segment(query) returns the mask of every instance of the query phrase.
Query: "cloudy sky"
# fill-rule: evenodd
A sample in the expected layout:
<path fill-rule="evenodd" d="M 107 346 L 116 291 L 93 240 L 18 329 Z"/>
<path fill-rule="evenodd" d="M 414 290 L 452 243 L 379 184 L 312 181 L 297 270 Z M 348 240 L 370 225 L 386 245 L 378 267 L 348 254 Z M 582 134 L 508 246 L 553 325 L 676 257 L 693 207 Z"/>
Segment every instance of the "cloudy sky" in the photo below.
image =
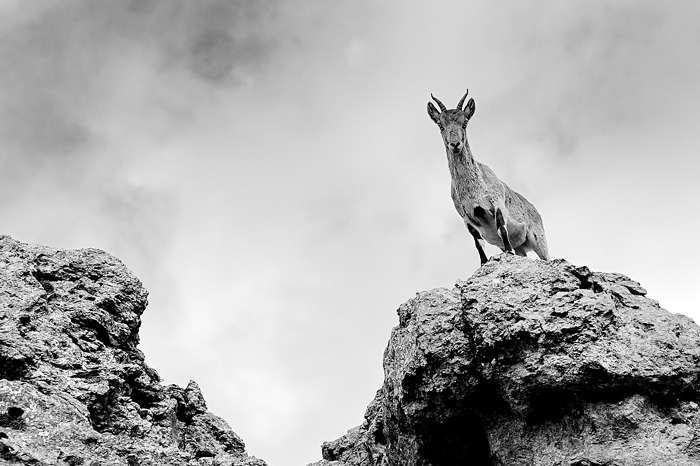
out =
<path fill-rule="evenodd" d="M 474 155 L 535 204 L 544 219 L 551 255 L 599 271 L 617 271 L 640 281 L 665 308 L 700 320 L 698 248 L 700 181 L 700 2 L 689 1 L 439 1 L 198 1 L 0 0 L 0 231 L 22 241 L 69 248 L 98 247 L 122 259 L 151 292 L 140 336 L 146 359 L 168 383 L 199 382 L 211 411 L 226 419 L 247 444 L 248 451 L 275 466 L 302 465 L 320 458 L 320 442 L 336 438 L 362 421 L 363 411 L 382 382 L 381 358 L 400 304 L 419 291 L 453 284 L 478 269 L 478 254 L 450 199 L 450 180 L 442 141 L 425 108 L 431 92 L 452 108 L 468 88 L 478 107 L 467 132 Z"/>

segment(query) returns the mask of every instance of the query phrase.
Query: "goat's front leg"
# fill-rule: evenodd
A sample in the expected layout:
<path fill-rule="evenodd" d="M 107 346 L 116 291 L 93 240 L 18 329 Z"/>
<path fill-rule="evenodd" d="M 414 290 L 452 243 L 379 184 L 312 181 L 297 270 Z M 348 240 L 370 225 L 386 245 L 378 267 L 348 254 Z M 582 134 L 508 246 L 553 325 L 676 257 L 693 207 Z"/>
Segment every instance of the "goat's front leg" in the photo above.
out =
<path fill-rule="evenodd" d="M 479 253 L 481 265 L 485 264 L 488 260 L 484 250 L 484 241 L 479 232 L 469 223 L 465 222 L 468 230 L 473 237 L 475 242 L 476 247 Z"/>
<path fill-rule="evenodd" d="M 496 225 L 499 234 L 503 243 L 503 251 L 513 254 L 513 249 L 511 245 L 506 227 L 506 223 L 501 209 L 497 207 L 495 215 L 496 221 Z"/>

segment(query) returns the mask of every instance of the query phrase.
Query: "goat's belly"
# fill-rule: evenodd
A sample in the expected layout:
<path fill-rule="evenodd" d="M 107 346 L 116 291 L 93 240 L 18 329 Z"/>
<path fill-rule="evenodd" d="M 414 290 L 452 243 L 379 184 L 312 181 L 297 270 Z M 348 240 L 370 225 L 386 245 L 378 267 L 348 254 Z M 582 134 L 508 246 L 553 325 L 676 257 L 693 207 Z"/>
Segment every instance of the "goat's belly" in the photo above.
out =
<path fill-rule="evenodd" d="M 482 228 L 477 228 L 483 239 L 489 243 L 500 248 L 503 248 L 503 242 L 496 228 L 486 228 L 480 227 Z"/>

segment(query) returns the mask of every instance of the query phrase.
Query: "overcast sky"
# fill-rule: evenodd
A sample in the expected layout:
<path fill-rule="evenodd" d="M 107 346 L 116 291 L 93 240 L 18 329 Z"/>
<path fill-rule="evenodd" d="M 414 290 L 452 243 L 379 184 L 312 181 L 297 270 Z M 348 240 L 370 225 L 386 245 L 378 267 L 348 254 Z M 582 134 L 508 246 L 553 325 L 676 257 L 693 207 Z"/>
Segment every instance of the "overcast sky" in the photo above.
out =
<path fill-rule="evenodd" d="M 700 256 L 698 249 L 700 186 L 700 1 L 684 1 L 356 1 L 198 1 L 0 0 L 0 232 L 22 241 L 69 248 L 97 247 L 119 257 L 142 281 L 151 294 L 141 330 L 141 349 L 167 383 L 199 382 L 211 411 L 225 419 L 247 444 L 248 451 L 273 466 L 302 465 L 320 458 L 320 444 L 361 423 L 365 408 L 383 381 L 381 358 L 400 304 L 418 292 L 468 278 L 479 266 L 478 254 L 450 199 L 450 179 L 440 133 L 425 111 L 431 91 L 451 109 L 468 88 L 478 107 L 467 132 L 474 155 L 536 206 L 543 217 L 551 255 L 594 270 L 620 272 L 640 282 L 664 308 L 700 319 Z"/>

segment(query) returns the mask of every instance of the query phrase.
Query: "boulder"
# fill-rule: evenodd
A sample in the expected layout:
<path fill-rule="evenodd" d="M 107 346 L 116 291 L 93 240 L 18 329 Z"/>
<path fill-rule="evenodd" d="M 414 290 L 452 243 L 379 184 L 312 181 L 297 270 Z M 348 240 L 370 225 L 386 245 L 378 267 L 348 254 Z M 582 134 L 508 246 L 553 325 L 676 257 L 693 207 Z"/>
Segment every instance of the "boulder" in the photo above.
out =
<path fill-rule="evenodd" d="M 544 261 L 502 254 L 485 263 L 468 281 L 458 281 L 454 288 L 421 292 L 398 308 L 399 325 L 393 329 L 384 357 L 385 382 L 366 411 L 364 423 L 340 438 L 322 445 L 323 460 L 316 466 L 444 466 L 458 464 L 524 466 L 687 466 L 700 464 L 700 410 L 698 403 L 700 384 L 700 329 L 690 318 L 663 310 L 639 283 L 619 273 L 597 273 L 562 260 Z"/>
<path fill-rule="evenodd" d="M 207 465 L 264 466 L 265 462 L 245 454 L 245 444 L 222 419 L 209 412 L 198 385 L 191 381 L 185 389 L 175 385 L 163 386 L 157 372 L 145 363 L 143 353 L 138 349 L 140 318 L 147 305 L 147 293 L 137 278 L 117 259 L 102 251 L 94 249 L 67 250 L 20 243 L 7 236 L 0 236 L 0 464 L 93 466 L 104 465 Z"/>

